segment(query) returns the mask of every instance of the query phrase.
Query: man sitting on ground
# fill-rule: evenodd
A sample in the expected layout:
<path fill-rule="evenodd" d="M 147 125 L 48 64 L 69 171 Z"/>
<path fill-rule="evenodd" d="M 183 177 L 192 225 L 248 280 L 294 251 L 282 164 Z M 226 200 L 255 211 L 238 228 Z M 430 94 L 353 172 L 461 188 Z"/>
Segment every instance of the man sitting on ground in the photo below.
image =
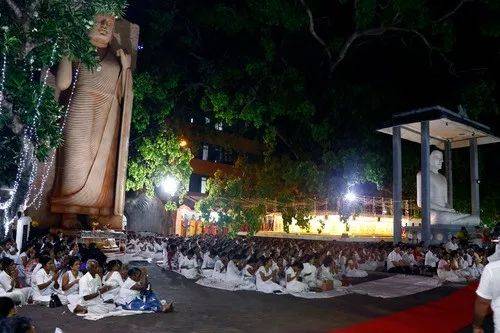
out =
<path fill-rule="evenodd" d="M 387 271 L 391 273 L 398 273 L 409 274 L 411 271 L 408 264 L 403 259 L 401 255 L 400 247 L 399 246 L 395 246 L 394 251 L 390 252 L 387 258 Z"/>
<path fill-rule="evenodd" d="M 109 304 L 104 302 L 101 296 L 104 293 L 114 288 L 110 286 L 103 286 L 100 276 L 98 274 L 100 268 L 97 261 L 92 259 L 88 259 L 86 267 L 88 271 L 84 276 L 80 278 L 79 285 L 79 291 L 80 299 L 78 304 L 72 304 L 68 306 L 71 311 L 76 311 L 81 313 L 104 314 L 108 313 L 116 308 L 114 304 Z"/>

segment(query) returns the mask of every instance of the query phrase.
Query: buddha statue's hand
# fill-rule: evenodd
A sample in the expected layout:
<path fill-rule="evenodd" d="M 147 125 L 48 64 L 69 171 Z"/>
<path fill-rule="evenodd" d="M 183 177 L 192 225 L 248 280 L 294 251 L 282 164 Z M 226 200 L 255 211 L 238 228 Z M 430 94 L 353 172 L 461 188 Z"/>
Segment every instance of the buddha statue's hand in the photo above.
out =
<path fill-rule="evenodd" d="M 131 57 L 128 53 L 127 55 L 123 49 L 118 49 L 116 55 L 119 59 L 120 58 L 122 69 L 127 69 L 131 67 Z"/>
<path fill-rule="evenodd" d="M 445 212 L 455 213 L 456 211 L 453 209 L 439 205 L 433 204 L 435 203 L 431 203 L 431 209 L 433 210 Z"/>

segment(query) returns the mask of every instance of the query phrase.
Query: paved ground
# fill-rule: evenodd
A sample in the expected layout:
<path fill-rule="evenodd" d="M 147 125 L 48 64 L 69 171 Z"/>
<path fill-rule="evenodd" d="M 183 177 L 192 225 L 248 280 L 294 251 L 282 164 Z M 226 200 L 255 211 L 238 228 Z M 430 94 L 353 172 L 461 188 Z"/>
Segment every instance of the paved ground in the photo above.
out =
<path fill-rule="evenodd" d="M 164 272 L 153 266 L 149 266 L 152 284 L 157 294 L 162 298 L 175 301 L 176 312 L 168 314 L 153 314 L 125 317 L 106 318 L 95 322 L 84 320 L 68 312 L 67 308 L 52 309 L 35 306 L 26 306 L 20 309 L 20 314 L 31 317 L 35 322 L 38 332 L 54 332 L 55 327 L 61 328 L 65 333 L 124 332 L 196 332 L 203 333 L 226 332 L 230 333 L 243 332 L 325 332 L 334 328 L 345 326 L 368 319 L 398 311 L 436 299 L 448 294 L 456 289 L 449 287 L 441 287 L 427 292 L 396 299 L 383 299 L 353 294 L 330 299 L 302 299 L 287 295 L 269 295 L 253 292 L 232 292 L 202 287 L 174 273 Z"/>

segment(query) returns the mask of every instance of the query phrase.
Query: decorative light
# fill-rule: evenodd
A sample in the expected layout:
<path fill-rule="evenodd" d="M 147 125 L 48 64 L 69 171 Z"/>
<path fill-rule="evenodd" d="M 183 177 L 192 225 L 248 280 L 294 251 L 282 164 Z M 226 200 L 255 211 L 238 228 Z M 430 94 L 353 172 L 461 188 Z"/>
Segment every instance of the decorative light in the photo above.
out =
<path fill-rule="evenodd" d="M 181 139 L 179 144 L 181 148 L 182 147 L 186 147 L 188 144 L 188 143 L 185 139 Z"/>
<path fill-rule="evenodd" d="M 167 194 L 171 196 L 173 196 L 176 192 L 178 188 L 179 184 L 179 182 L 175 177 L 171 176 L 167 176 L 161 183 L 160 186 L 161 190 Z"/>
<path fill-rule="evenodd" d="M 349 191 L 344 195 L 344 199 L 348 201 L 349 202 L 353 202 L 357 200 L 357 198 L 356 194 L 350 191 Z"/>
<path fill-rule="evenodd" d="M 34 155 L 33 153 L 34 147 L 31 147 L 30 142 L 36 132 L 35 128 L 39 117 L 39 110 L 47 83 L 48 74 L 50 69 L 54 64 L 57 47 L 57 39 L 53 47 L 51 55 L 50 62 L 45 74 L 35 108 L 33 120 L 26 130 L 24 131 L 22 141 L 22 151 L 20 157 L 19 165 L 12 189 L 12 193 L 8 200 L 0 204 L 0 209 L 4 211 L 4 226 L 6 230 L 8 230 L 9 222 L 8 209 L 10 208 L 18 191 L 22 174 L 24 172 L 25 168 L 30 162 L 34 166 Z M 25 205 L 25 201 L 23 199 L 23 206 Z M 30 176 L 30 180 L 35 178 Z"/>
<path fill-rule="evenodd" d="M 4 42 L 3 59 L 2 63 L 2 67 L 0 75 L 0 116 L 1 114 L 2 108 L 2 104 L 4 97 L 4 87 L 6 71 L 7 61 L 7 52 L 6 48 L 7 48 L 6 42 Z M 6 33 L 4 30 L 4 39 L 6 39 Z"/>

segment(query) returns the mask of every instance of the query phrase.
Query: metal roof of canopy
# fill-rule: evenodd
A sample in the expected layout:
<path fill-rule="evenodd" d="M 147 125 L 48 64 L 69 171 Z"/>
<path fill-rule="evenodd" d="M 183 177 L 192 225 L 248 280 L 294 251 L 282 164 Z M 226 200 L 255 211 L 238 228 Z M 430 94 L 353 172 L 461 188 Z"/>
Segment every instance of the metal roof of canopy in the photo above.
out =
<path fill-rule="evenodd" d="M 430 144 L 444 150 L 445 141 L 451 142 L 451 148 L 460 148 L 469 146 L 469 139 L 473 138 L 477 138 L 477 144 L 481 145 L 500 142 L 500 138 L 496 137 L 491 131 L 489 127 L 469 119 L 440 106 L 433 106 L 393 115 L 392 120 L 388 122 L 379 129 L 377 131 L 391 135 L 393 134 L 393 127 L 401 126 L 401 138 L 411 141 L 421 143 L 420 124 L 423 121 L 429 121 L 430 133 Z"/>

